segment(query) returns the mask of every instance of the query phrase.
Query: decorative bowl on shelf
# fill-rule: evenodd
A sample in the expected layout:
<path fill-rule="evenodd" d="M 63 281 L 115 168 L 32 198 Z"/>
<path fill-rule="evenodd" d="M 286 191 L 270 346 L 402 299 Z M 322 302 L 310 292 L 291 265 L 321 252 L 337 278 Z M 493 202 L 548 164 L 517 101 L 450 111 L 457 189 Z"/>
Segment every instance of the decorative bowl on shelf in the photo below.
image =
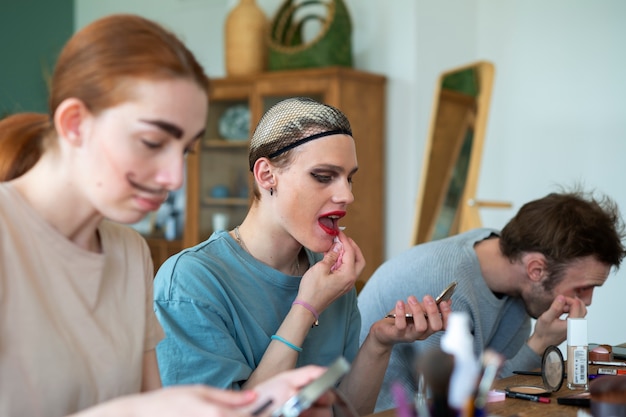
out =
<path fill-rule="evenodd" d="M 237 104 L 226 109 L 226 110 L 220 118 L 218 127 L 219 133 L 224 139 L 229 140 L 238 141 L 247 140 L 250 127 L 250 112 L 248 106 L 243 104 Z"/>
<path fill-rule="evenodd" d="M 210 196 L 213 198 L 226 198 L 228 197 L 230 193 L 229 189 L 226 185 L 220 184 L 213 186 L 210 191 Z"/>

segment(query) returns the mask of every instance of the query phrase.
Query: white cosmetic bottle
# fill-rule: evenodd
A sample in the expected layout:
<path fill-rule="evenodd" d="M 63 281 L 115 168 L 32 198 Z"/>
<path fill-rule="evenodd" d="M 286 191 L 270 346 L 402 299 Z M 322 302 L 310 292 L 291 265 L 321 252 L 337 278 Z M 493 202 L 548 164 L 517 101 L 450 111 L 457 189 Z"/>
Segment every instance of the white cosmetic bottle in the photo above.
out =
<path fill-rule="evenodd" d="M 473 345 L 474 338 L 470 331 L 470 320 L 468 314 L 464 312 L 452 312 L 448 319 L 447 328 L 441 339 L 441 350 L 454 356 L 454 367 L 449 384 L 448 402 L 450 407 L 458 412 L 462 412 L 475 389 L 479 372 L 479 364 L 474 354 Z"/>
<path fill-rule="evenodd" d="M 585 318 L 567 318 L 567 385 L 570 390 L 588 390 L 588 352 L 587 329 L 587 323 Z"/>

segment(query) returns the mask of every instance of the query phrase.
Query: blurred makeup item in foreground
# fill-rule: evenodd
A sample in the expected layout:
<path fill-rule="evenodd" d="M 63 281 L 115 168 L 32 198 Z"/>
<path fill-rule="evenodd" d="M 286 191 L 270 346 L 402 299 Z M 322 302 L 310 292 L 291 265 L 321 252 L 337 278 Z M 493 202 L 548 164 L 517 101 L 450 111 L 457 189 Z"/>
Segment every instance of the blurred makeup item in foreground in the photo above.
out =
<path fill-rule="evenodd" d="M 451 385 L 456 369 L 455 357 L 451 354 L 445 352 L 441 349 L 436 348 L 429 351 L 418 359 L 417 366 L 417 391 L 415 395 L 415 406 L 418 416 L 422 417 L 437 416 L 452 416 L 481 417 L 487 415 L 486 406 L 488 402 L 500 401 L 504 400 L 504 392 L 496 392 L 491 389 L 506 358 L 491 349 L 486 350 L 480 358 L 480 369 L 475 373 L 476 378 L 469 378 L 463 379 L 463 383 L 469 388 L 470 392 L 464 399 L 464 403 L 457 408 L 451 404 L 459 399 L 450 398 L 452 389 Z"/>
<path fill-rule="evenodd" d="M 407 395 L 403 386 L 400 383 L 396 382 L 391 387 L 396 406 L 396 417 L 417 417 L 417 413 L 414 406 L 412 402 L 408 400 Z"/>
<path fill-rule="evenodd" d="M 468 409 L 466 413 L 467 416 L 481 415 L 485 415 L 485 407 L 488 401 L 491 388 L 496 378 L 505 359 L 502 355 L 491 349 L 488 349 L 483 352 L 481 361 L 482 367 L 479 380 L 474 395 L 473 401 L 468 401 Z"/>
<path fill-rule="evenodd" d="M 619 376 L 606 376 L 595 380 L 590 384 L 589 391 L 591 395 L 591 414 L 595 417 L 615 416 L 616 417 L 626 417 L 626 374 Z"/>
<path fill-rule="evenodd" d="M 423 383 L 421 383 L 417 395 L 421 396 L 422 402 L 417 404 L 420 417 L 428 412 L 427 416 L 448 417 L 457 416 L 456 411 L 451 408 L 448 402 L 448 396 L 450 381 L 454 368 L 454 357 L 439 348 L 434 348 L 419 357 L 417 365 L 417 372 L 418 378 L 423 378 Z"/>
<path fill-rule="evenodd" d="M 460 312 L 452 312 L 449 317 L 445 333 L 441 339 L 441 346 L 442 350 L 454 356 L 454 369 L 451 378 L 448 396 L 448 401 L 451 408 L 458 411 L 462 411 L 474 394 L 476 381 L 478 381 L 480 369 L 479 364 L 473 350 L 473 344 L 474 338 L 470 331 L 470 318 L 468 313 Z"/>

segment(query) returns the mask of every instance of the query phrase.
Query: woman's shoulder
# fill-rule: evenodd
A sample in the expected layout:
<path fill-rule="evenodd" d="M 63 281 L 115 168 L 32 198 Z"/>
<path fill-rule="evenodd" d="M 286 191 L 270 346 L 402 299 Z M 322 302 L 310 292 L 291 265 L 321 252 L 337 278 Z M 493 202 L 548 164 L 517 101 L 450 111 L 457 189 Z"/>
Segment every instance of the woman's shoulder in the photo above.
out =
<path fill-rule="evenodd" d="M 0 217 L 4 211 L 9 209 L 11 206 L 15 207 L 16 203 L 22 203 L 17 193 L 9 182 L 0 182 Z"/>
<path fill-rule="evenodd" d="M 175 263 L 174 269 L 182 269 L 200 267 L 211 270 L 216 268 L 219 269 L 226 267 L 231 268 L 240 263 L 236 256 L 236 249 L 230 239 L 227 231 L 220 231 L 214 233 L 205 240 L 193 246 L 184 249 L 168 260 L 169 263 Z"/>
<path fill-rule="evenodd" d="M 10 206 L 10 197 L 9 197 L 6 183 L 1 183 L 0 181 L 0 222 L 1 222 L 8 212 L 8 210 Z"/>
<path fill-rule="evenodd" d="M 241 268 L 241 261 L 237 259 L 233 249 L 229 244 L 227 237 L 220 233 L 215 233 L 206 240 L 194 246 L 184 249 L 166 260 L 157 271 L 154 283 L 157 291 L 165 287 L 170 295 L 181 291 L 187 296 L 202 294 L 225 291 L 245 274 L 239 272 Z"/>

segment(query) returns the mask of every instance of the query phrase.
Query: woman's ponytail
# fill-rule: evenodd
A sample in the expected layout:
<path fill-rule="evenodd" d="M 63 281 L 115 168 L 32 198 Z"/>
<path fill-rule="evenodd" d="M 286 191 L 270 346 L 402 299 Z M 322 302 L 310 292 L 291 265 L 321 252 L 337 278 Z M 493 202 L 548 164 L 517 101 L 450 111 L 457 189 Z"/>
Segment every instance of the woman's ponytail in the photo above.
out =
<path fill-rule="evenodd" d="M 44 136 L 46 136 L 51 126 L 49 116 L 45 114 L 33 113 L 20 113 L 14 115 L 8 116 L 0 121 L 0 181 L 8 181 L 20 176 L 33 167 L 38 160 L 42 153 Z"/>

